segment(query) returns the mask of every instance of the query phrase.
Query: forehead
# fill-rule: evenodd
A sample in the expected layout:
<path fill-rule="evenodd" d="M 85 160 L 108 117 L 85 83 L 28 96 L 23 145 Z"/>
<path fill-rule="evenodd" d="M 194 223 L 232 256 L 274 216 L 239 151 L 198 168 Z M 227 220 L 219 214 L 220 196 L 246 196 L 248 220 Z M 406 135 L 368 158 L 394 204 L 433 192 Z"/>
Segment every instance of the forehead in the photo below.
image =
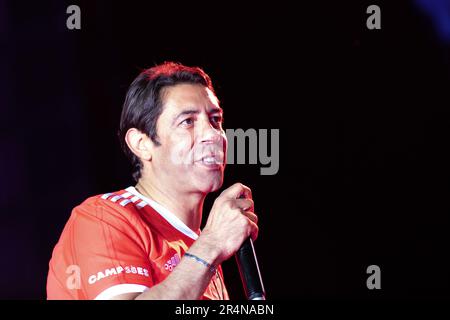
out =
<path fill-rule="evenodd" d="M 206 110 L 219 108 L 219 101 L 212 91 L 208 88 L 200 84 L 180 84 L 164 88 L 162 92 L 163 112 L 170 113 L 175 113 L 180 111 L 185 108 L 206 108 Z"/>

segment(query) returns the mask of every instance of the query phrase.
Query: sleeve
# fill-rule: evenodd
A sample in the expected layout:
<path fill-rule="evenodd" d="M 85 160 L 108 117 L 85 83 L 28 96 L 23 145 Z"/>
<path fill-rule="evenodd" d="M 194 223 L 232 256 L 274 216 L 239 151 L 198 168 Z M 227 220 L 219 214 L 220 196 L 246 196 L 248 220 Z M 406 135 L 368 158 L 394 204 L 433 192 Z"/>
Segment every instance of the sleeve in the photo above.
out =
<path fill-rule="evenodd" d="M 75 208 L 73 213 L 74 217 L 69 231 L 65 250 L 70 251 L 73 261 L 80 271 L 80 286 L 85 299 L 108 299 L 119 294 L 134 292 L 142 292 L 153 285 L 149 258 L 142 239 L 136 230 L 124 216 L 105 206 L 86 205 Z"/>

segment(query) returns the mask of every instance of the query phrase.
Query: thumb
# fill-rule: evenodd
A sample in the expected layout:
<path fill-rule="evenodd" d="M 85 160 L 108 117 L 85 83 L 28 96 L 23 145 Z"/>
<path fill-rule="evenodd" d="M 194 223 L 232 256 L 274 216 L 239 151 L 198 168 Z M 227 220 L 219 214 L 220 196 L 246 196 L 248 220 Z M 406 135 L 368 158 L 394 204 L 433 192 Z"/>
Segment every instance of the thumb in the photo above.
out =
<path fill-rule="evenodd" d="M 229 199 L 237 199 L 239 198 L 252 199 L 252 195 L 251 190 L 250 188 L 240 183 L 235 183 L 230 187 L 224 190 L 221 194 L 221 196 L 222 196 Z"/>

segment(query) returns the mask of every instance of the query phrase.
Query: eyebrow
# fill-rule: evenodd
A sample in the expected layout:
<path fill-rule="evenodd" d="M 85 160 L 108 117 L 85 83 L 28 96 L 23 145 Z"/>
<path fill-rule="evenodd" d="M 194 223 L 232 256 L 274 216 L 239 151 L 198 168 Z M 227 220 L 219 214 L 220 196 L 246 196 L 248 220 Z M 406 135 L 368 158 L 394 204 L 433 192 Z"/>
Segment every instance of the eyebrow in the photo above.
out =
<path fill-rule="evenodd" d="M 199 114 L 200 112 L 199 110 L 195 109 L 188 109 L 181 112 L 175 117 L 174 118 L 172 122 L 172 125 L 181 117 L 185 115 Z M 218 113 L 223 114 L 223 109 L 219 107 L 215 107 L 208 111 L 208 114 L 213 114 Z"/>

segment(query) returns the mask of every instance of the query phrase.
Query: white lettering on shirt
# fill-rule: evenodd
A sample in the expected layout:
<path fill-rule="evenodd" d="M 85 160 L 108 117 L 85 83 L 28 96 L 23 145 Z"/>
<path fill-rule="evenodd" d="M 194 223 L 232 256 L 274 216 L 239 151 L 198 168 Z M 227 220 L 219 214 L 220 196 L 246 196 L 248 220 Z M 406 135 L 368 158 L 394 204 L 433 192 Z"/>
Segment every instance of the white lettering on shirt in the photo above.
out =
<path fill-rule="evenodd" d="M 100 280 L 111 276 L 114 275 L 118 275 L 123 272 L 125 271 L 126 274 L 137 274 L 142 276 L 149 277 L 149 273 L 148 269 L 141 267 L 137 267 L 130 265 L 132 266 L 119 266 L 110 268 L 100 271 L 95 274 L 89 276 L 88 279 L 88 283 L 91 284 L 91 285 Z"/>

